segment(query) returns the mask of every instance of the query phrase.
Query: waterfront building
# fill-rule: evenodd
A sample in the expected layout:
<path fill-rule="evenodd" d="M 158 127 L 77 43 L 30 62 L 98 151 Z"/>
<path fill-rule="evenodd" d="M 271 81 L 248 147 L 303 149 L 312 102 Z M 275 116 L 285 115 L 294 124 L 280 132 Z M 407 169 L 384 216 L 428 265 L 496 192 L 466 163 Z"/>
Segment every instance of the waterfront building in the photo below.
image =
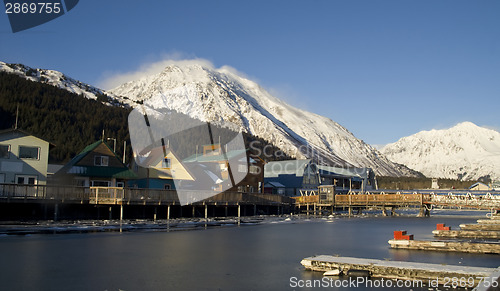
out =
<path fill-rule="evenodd" d="M 208 183 L 214 185 L 213 191 L 226 191 L 250 193 L 263 193 L 264 171 L 264 161 L 257 156 L 249 155 L 247 149 L 223 151 L 221 144 L 212 144 L 210 145 L 203 145 L 201 154 L 195 154 L 182 161 L 186 166 L 196 172 L 197 185 L 203 181 L 203 184 Z M 234 176 L 231 179 L 230 175 Z"/>
<path fill-rule="evenodd" d="M 489 191 L 493 189 L 489 186 L 483 183 L 479 182 L 478 182 L 476 183 L 475 183 L 469 187 L 469 190 L 485 191 Z"/>
<path fill-rule="evenodd" d="M 54 145 L 49 142 L 20 129 L 8 129 L 0 131 L 0 184 L 4 183 L 34 185 L 46 185 L 47 179 L 47 174 L 49 151 Z"/>
<path fill-rule="evenodd" d="M 147 152 L 147 156 L 134 156 L 132 164 L 132 170 L 138 178 L 128 181 L 128 186 L 134 188 L 174 190 L 175 186 L 174 179 L 181 181 L 194 181 L 194 176 L 180 161 L 176 154 L 169 147 L 157 147 Z"/>
<path fill-rule="evenodd" d="M 284 186 L 284 192 L 286 196 L 293 196 L 308 195 L 317 190 L 319 185 L 334 185 L 337 192 L 346 192 L 350 190 L 357 189 L 363 191 L 371 190 L 376 188 L 375 173 L 369 168 L 344 168 L 321 165 L 319 165 L 312 159 L 303 159 L 299 160 L 295 160 L 275 161 L 267 163 L 264 168 L 264 183 L 271 186 L 269 183 L 278 183 Z"/>
<path fill-rule="evenodd" d="M 124 187 L 127 180 L 136 178 L 136 175 L 123 164 L 120 158 L 102 139 L 90 145 L 89 145 L 54 174 L 54 180 L 58 183 L 83 187 Z"/>

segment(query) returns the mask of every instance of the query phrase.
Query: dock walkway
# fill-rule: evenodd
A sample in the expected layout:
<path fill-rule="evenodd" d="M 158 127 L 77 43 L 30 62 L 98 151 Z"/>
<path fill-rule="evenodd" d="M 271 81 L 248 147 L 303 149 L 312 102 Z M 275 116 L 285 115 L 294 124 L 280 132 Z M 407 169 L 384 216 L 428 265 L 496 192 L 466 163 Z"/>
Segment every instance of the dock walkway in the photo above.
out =
<path fill-rule="evenodd" d="M 469 288 L 479 284 L 482 278 L 491 276 L 500 269 L 449 265 L 434 264 L 414 262 L 394 261 L 388 261 L 376 259 L 371 259 L 348 257 L 338 257 L 326 255 L 304 258 L 300 263 L 308 270 L 324 272 L 334 270 L 338 270 L 343 274 L 347 274 L 349 270 L 359 270 L 368 271 L 372 277 L 378 277 L 390 279 L 413 280 L 421 280 L 425 283 L 437 279 L 440 285 L 448 283 L 450 278 L 463 278 L 470 284 Z M 496 278 L 490 278 L 490 281 L 498 279 Z"/>

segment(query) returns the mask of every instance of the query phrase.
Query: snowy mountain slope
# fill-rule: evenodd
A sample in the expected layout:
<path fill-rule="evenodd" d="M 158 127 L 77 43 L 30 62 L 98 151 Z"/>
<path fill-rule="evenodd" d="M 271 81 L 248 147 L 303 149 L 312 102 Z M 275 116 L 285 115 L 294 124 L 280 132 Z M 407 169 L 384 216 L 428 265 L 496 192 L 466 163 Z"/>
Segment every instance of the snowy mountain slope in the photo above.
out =
<path fill-rule="evenodd" d="M 76 94 L 85 96 L 87 98 L 97 100 L 99 96 L 107 95 L 107 103 L 111 105 L 122 105 L 126 104 L 131 105 L 132 102 L 128 100 L 111 94 L 93 86 L 81 82 L 69 77 L 58 71 L 53 70 L 39 69 L 32 68 L 21 64 L 8 64 L 0 61 L 0 72 L 4 72 L 18 75 L 26 79 L 51 85 L 68 91 Z"/>
<path fill-rule="evenodd" d="M 489 175 L 494 180 L 500 179 L 500 132 L 478 126 L 470 122 L 463 122 L 449 129 L 441 130 L 422 131 L 414 135 L 402 138 L 395 143 L 389 144 L 382 148 L 381 152 L 393 161 L 400 163 L 420 172 L 429 177 L 457 178 L 465 180 L 475 180 Z"/>
<path fill-rule="evenodd" d="M 218 122 L 229 121 L 239 126 L 242 130 L 270 141 L 291 155 L 300 158 L 315 156 L 333 165 L 342 166 L 372 167 L 378 175 L 408 176 L 416 174 L 407 168 L 391 162 L 371 146 L 358 139 L 346 129 L 330 119 L 291 106 L 271 95 L 256 83 L 240 76 L 232 70 L 224 68 L 216 69 L 200 64 L 178 62 L 168 66 L 160 73 L 125 83 L 109 92 L 119 96 L 126 96 L 132 100 L 139 101 L 156 109 L 166 108 L 180 112 L 203 121 Z"/>

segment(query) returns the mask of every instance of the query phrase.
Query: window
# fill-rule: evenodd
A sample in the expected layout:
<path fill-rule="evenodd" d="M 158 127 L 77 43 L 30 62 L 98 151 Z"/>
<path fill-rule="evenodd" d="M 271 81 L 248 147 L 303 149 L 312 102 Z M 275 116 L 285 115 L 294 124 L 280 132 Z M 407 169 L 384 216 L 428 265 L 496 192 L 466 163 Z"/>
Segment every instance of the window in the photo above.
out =
<path fill-rule="evenodd" d="M 254 165 L 251 165 L 249 169 L 251 171 L 248 171 L 252 174 L 260 174 L 261 171 L 259 167 Z"/>
<path fill-rule="evenodd" d="M 110 181 L 94 180 L 92 182 L 92 186 L 95 187 L 109 187 L 110 185 Z"/>
<path fill-rule="evenodd" d="M 116 187 L 122 187 L 122 189 L 125 185 L 124 182 L 116 182 Z"/>
<path fill-rule="evenodd" d="M 36 176 L 20 175 L 16 175 L 16 183 L 18 184 L 29 185 L 33 185 L 37 184 L 37 178 Z"/>
<path fill-rule="evenodd" d="M 84 187 L 85 185 L 85 181 L 86 183 L 85 179 L 77 178 L 75 178 L 75 185 L 78 187 Z"/>
<path fill-rule="evenodd" d="M 9 158 L 10 149 L 10 145 L 0 145 L 0 158 Z"/>
<path fill-rule="evenodd" d="M 171 185 L 169 184 L 164 184 L 164 190 L 170 190 L 171 189 Z"/>
<path fill-rule="evenodd" d="M 94 165 L 97 166 L 108 166 L 109 158 L 108 156 L 95 156 L 94 159 Z"/>
<path fill-rule="evenodd" d="M 39 147 L 19 146 L 19 158 L 24 159 L 33 159 L 38 160 L 40 156 L 39 157 L 40 152 L 40 148 Z"/>
<path fill-rule="evenodd" d="M 162 168 L 170 168 L 171 166 L 171 160 L 168 158 L 164 158 L 162 161 Z"/>

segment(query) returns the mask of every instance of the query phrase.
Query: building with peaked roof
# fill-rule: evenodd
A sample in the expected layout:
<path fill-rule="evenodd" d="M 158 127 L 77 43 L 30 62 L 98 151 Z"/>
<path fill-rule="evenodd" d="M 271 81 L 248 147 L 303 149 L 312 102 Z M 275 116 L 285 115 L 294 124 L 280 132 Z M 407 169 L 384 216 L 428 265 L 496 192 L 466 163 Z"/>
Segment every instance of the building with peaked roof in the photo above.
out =
<path fill-rule="evenodd" d="M 267 163 L 264 168 L 264 180 L 266 184 L 276 182 L 284 185 L 285 189 L 284 191 L 286 196 L 298 196 L 305 191 L 317 190 L 319 185 L 334 185 L 337 192 L 348 191 L 351 189 L 370 190 L 376 188 L 375 176 L 373 171 L 369 168 L 343 168 L 320 165 L 316 164 L 312 159 L 303 159 L 301 160 L 295 160 L 275 161 Z"/>
<path fill-rule="evenodd" d="M 136 175 L 124 165 L 119 157 L 102 139 L 85 148 L 77 155 L 54 174 L 54 180 L 58 183 L 87 187 L 95 186 L 106 187 L 124 187 L 127 180 L 136 178 Z"/>
<path fill-rule="evenodd" d="M 204 145 L 202 154 L 195 154 L 183 160 L 183 164 L 191 170 L 195 175 L 196 185 L 213 185 L 212 191 L 235 191 L 249 193 L 259 193 L 263 192 L 264 169 L 264 161 L 256 156 L 249 156 L 247 149 L 224 151 L 220 144 L 212 144 L 210 145 Z"/>
<path fill-rule="evenodd" d="M 484 191 L 489 191 L 493 188 L 483 183 L 479 182 L 478 182 L 476 183 L 475 183 L 469 187 L 469 190 Z"/>
<path fill-rule="evenodd" d="M 148 151 L 147 156 L 135 156 L 132 165 L 132 170 L 137 176 L 138 178 L 128 181 L 128 186 L 135 188 L 160 189 L 171 190 L 175 189 L 174 179 L 178 181 L 194 181 L 193 175 L 180 161 L 173 151 L 167 147 L 158 147 Z"/>
<path fill-rule="evenodd" d="M 49 151 L 54 145 L 21 129 L 9 129 L 0 131 L 0 183 L 28 184 L 29 185 L 45 185 L 47 180 L 48 164 Z"/>
<path fill-rule="evenodd" d="M 285 189 L 286 187 L 282 184 L 278 182 L 268 182 L 264 184 L 264 193 L 268 194 L 272 194 L 285 195 Z"/>

